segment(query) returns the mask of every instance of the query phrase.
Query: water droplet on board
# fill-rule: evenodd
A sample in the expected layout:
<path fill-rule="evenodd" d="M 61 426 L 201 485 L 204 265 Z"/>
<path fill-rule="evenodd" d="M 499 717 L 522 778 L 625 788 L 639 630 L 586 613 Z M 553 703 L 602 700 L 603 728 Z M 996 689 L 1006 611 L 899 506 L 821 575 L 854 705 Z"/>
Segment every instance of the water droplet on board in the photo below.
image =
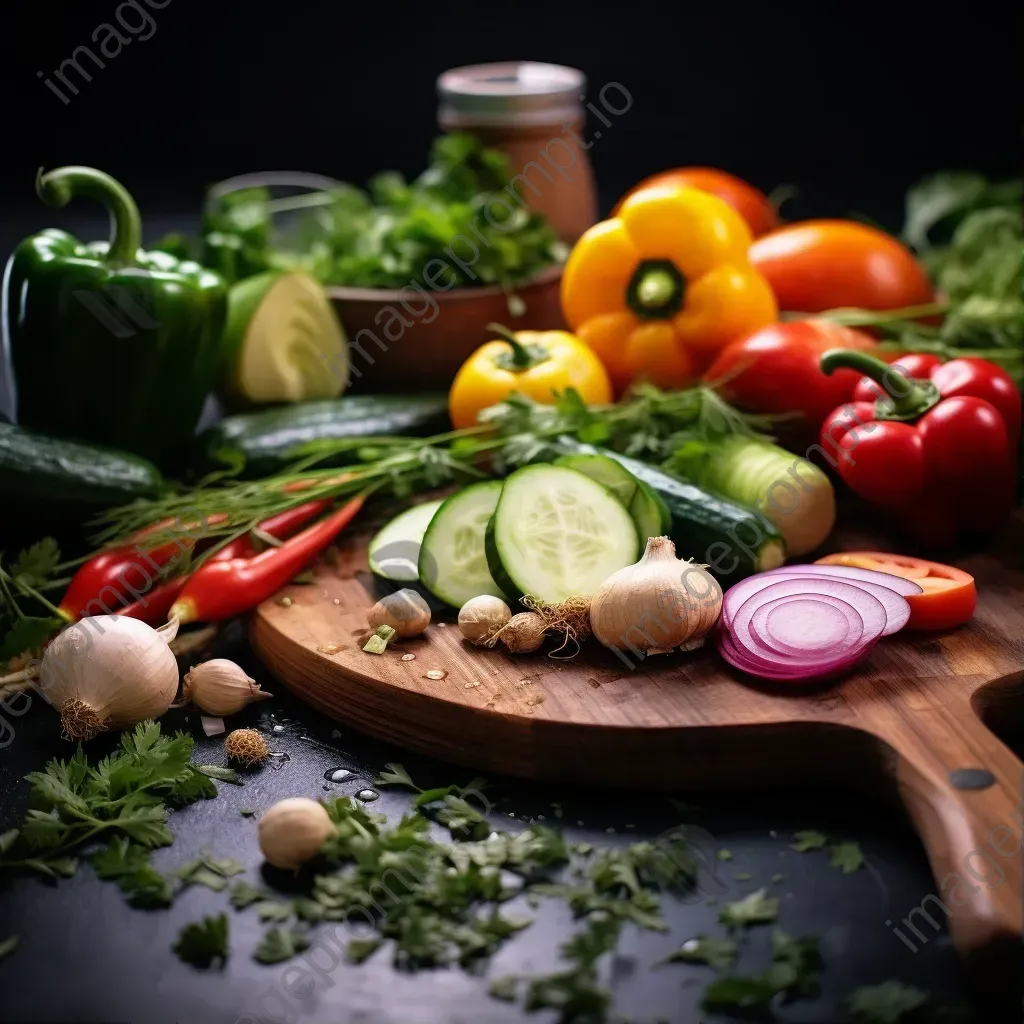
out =
<path fill-rule="evenodd" d="M 271 752 L 269 756 L 270 762 L 270 767 L 274 770 L 279 770 L 283 768 L 284 764 L 290 761 L 290 756 L 285 752 Z"/>
<path fill-rule="evenodd" d="M 416 659 L 416 655 L 412 653 L 406 653 L 401 656 L 401 660 L 406 662 L 411 661 Z"/>
<path fill-rule="evenodd" d="M 324 774 L 325 779 L 330 782 L 341 783 L 352 776 L 354 772 L 341 768 L 336 769 L 328 769 Z"/>
<path fill-rule="evenodd" d="M 281 724 L 275 724 L 272 729 L 272 732 L 276 734 L 280 734 L 285 732 L 285 726 Z"/>
<path fill-rule="evenodd" d="M 356 798 L 363 802 L 371 802 L 376 801 L 379 797 L 379 793 L 370 789 L 365 789 L 356 793 Z"/>
<path fill-rule="evenodd" d="M 344 645 L 333 643 L 326 643 L 318 646 L 317 651 L 324 654 L 333 655 L 338 653 L 345 649 Z"/>
<path fill-rule="evenodd" d="M 424 674 L 424 678 L 435 681 L 444 679 L 448 675 L 447 671 L 438 669 L 431 669 Z"/>

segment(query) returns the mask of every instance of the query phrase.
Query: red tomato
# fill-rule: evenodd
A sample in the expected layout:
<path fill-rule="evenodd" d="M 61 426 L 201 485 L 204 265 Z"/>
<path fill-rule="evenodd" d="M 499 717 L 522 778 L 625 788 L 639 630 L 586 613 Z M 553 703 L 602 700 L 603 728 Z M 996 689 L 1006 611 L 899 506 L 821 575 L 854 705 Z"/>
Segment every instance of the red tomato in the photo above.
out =
<path fill-rule="evenodd" d="M 740 178 L 723 171 L 704 167 L 684 167 L 661 172 L 644 179 L 626 193 L 618 202 L 612 212 L 612 216 L 616 215 L 619 208 L 628 197 L 639 191 L 650 187 L 669 186 L 682 186 L 695 188 L 717 196 L 734 208 L 745 220 L 755 238 L 775 229 L 780 223 L 777 213 L 766 195 Z"/>
<path fill-rule="evenodd" d="M 874 340 L 862 332 L 823 320 L 806 320 L 773 324 L 727 346 L 719 355 L 703 378 L 710 383 L 721 381 L 719 389 L 725 399 L 745 411 L 772 414 L 802 411 L 815 432 L 830 412 L 850 399 L 860 378 L 856 371 L 843 369 L 827 377 L 821 370 L 819 363 L 822 353 L 833 348 L 872 350 L 875 346 Z"/>
<path fill-rule="evenodd" d="M 812 220 L 789 225 L 756 240 L 750 250 L 750 259 L 770 282 L 782 310 L 814 313 L 841 307 L 859 307 L 876 310 L 894 309 L 930 303 L 933 299 L 933 289 L 923 269 L 910 251 L 894 237 L 858 222 L 838 220 Z"/>

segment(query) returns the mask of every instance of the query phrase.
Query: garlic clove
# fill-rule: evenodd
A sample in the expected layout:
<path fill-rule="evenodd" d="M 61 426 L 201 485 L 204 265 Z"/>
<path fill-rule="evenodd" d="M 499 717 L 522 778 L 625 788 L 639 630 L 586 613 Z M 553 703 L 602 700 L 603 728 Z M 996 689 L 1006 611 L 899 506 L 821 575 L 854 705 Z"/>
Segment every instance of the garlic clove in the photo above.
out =
<path fill-rule="evenodd" d="M 327 840 L 335 833 L 335 828 L 325 808 L 319 803 L 308 798 L 299 797 L 281 800 L 268 809 L 260 819 L 258 826 L 258 836 L 260 848 L 266 860 L 273 866 L 288 870 L 296 870 L 318 854 Z"/>
<path fill-rule="evenodd" d="M 376 629 L 384 625 L 392 627 L 399 637 L 408 637 L 417 635 L 423 632 L 431 622 L 431 610 L 424 598 L 417 592 L 408 587 L 388 595 L 377 602 L 368 612 L 368 620 L 371 628 Z"/>
<path fill-rule="evenodd" d="M 262 690 L 242 668 L 228 659 L 214 659 L 195 666 L 183 678 L 183 700 L 194 704 L 206 714 L 221 717 L 229 716 L 240 711 L 250 703 L 272 697 L 271 693 Z"/>

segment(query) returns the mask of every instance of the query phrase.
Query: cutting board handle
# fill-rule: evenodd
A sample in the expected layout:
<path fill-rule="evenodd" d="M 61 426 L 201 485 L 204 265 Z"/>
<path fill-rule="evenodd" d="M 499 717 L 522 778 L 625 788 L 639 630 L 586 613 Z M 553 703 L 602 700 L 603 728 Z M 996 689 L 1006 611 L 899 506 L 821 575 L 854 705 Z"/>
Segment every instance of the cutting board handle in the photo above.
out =
<path fill-rule="evenodd" d="M 967 700 L 926 708 L 906 708 L 884 739 L 896 753 L 895 778 L 900 795 L 924 843 L 937 886 L 901 919 L 894 914 L 888 924 L 906 944 L 916 947 L 934 938 L 945 912 L 954 942 L 972 974 L 987 987 L 1009 992 L 1019 974 L 1024 916 L 1024 764 L 980 721 Z"/>

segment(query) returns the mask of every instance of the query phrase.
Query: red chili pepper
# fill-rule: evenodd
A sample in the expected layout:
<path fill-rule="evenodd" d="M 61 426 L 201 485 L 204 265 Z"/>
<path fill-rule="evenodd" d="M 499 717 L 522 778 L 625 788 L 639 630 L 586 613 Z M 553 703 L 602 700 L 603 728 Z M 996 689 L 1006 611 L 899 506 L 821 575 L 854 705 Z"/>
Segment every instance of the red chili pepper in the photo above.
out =
<path fill-rule="evenodd" d="M 121 546 L 100 553 L 83 564 L 75 573 L 58 607 L 62 616 L 72 622 L 84 616 L 115 613 L 121 608 L 140 600 L 165 575 L 172 561 L 190 551 L 195 543 L 190 539 L 171 535 L 175 538 L 168 543 L 147 549 L 139 544 Z M 164 524 L 159 524 L 135 535 L 134 539 L 141 540 L 152 534 Z"/>
<path fill-rule="evenodd" d="M 315 518 L 332 504 L 329 499 L 314 500 L 294 507 L 267 519 L 258 524 L 258 530 L 276 539 L 283 539 L 289 536 Z M 213 555 L 210 560 L 222 561 L 241 557 L 248 558 L 256 553 L 249 533 L 230 542 Z"/>
<path fill-rule="evenodd" d="M 837 408 L 824 420 L 820 440 L 822 449 L 836 451 L 836 470 L 847 485 L 858 495 L 888 511 L 896 521 L 926 545 L 950 544 L 960 533 L 986 532 L 998 526 L 1012 509 L 1016 480 L 1016 448 L 1021 418 L 1021 399 L 1009 376 L 1000 368 L 982 359 L 958 359 L 942 365 L 929 356 L 904 356 L 892 367 L 865 353 L 836 350 L 821 357 L 824 373 L 840 368 L 855 368 L 868 376 L 857 385 L 854 402 Z M 913 376 L 898 372 L 902 364 Z M 865 399 L 887 394 L 874 402 Z"/>
<path fill-rule="evenodd" d="M 154 587 L 136 601 L 115 613 L 120 615 L 137 619 L 155 627 L 165 624 L 169 619 L 172 606 L 184 588 L 189 577 L 182 574 Z"/>
<path fill-rule="evenodd" d="M 237 557 L 227 560 L 209 560 L 194 573 L 169 612 L 183 624 L 195 621 L 219 621 L 247 612 L 269 598 L 294 578 L 312 559 L 316 557 L 353 518 L 364 503 L 364 496 L 357 496 L 336 511 L 285 542 L 281 547 L 269 550 L 250 558 Z"/>

